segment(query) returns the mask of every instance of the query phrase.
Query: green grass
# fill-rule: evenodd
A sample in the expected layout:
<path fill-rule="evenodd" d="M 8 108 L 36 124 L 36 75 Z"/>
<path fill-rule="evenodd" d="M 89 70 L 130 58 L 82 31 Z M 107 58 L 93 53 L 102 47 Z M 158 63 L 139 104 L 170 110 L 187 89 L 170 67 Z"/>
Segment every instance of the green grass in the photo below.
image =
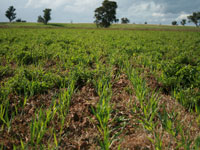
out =
<path fill-rule="evenodd" d="M 1 26 L 14 27 L 33 27 L 40 28 L 38 27 L 51 28 L 95 28 L 93 29 L 97 28 L 95 24 L 91 23 L 49 23 L 46 25 L 45 25 L 41 23 L 18 23 L 14 22 L 12 23 L 0 23 L 0 28 Z M 195 27 L 196 26 L 181 26 L 163 25 L 156 25 L 146 24 L 148 25 L 140 24 L 113 24 L 109 29 L 143 29 L 148 30 L 152 29 L 161 30 L 192 30 L 199 31 L 200 29 Z"/>

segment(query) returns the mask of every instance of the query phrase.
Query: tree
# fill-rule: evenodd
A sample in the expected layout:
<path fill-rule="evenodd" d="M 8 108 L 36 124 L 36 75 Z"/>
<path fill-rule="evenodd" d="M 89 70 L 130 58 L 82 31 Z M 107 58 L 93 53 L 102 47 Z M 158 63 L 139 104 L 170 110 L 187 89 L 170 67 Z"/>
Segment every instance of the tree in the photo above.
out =
<path fill-rule="evenodd" d="M 119 23 L 119 19 L 115 19 L 117 20 L 114 22 Z"/>
<path fill-rule="evenodd" d="M 144 23 L 145 24 L 147 24 L 146 20 Z"/>
<path fill-rule="evenodd" d="M 10 6 L 6 12 L 5 15 L 9 20 L 11 23 L 16 17 L 15 9 L 16 10 L 13 6 Z"/>
<path fill-rule="evenodd" d="M 19 19 L 16 19 L 16 22 L 22 22 L 21 18 L 17 18 Z"/>
<path fill-rule="evenodd" d="M 131 21 L 127 18 L 121 18 L 121 23 L 123 24 L 127 24 Z"/>
<path fill-rule="evenodd" d="M 47 9 L 43 10 L 44 14 L 42 18 L 41 14 L 39 17 L 38 15 L 38 19 L 37 22 L 40 23 L 44 23 L 46 25 L 48 22 L 49 21 L 51 20 L 51 9 L 45 8 Z"/>
<path fill-rule="evenodd" d="M 172 25 L 178 25 L 177 21 L 172 21 Z"/>
<path fill-rule="evenodd" d="M 181 25 L 183 25 L 183 27 L 186 23 L 186 19 L 182 19 L 181 23 L 180 21 Z"/>
<path fill-rule="evenodd" d="M 116 2 L 107 0 L 104 0 L 101 7 L 96 8 L 94 12 L 95 12 L 94 18 L 95 16 L 96 20 L 94 22 L 96 23 L 97 27 L 104 27 L 106 28 L 110 26 L 113 22 L 117 22 L 116 14 L 117 4 Z"/>
<path fill-rule="evenodd" d="M 38 18 L 37 22 L 40 23 L 44 23 L 44 18 L 42 16 L 38 16 Z"/>
<path fill-rule="evenodd" d="M 193 12 L 193 14 L 187 17 L 189 21 L 189 22 L 193 22 L 196 26 L 197 27 L 199 27 L 200 25 L 200 12 Z"/>
<path fill-rule="evenodd" d="M 43 10 L 44 14 L 43 18 L 44 20 L 44 24 L 47 24 L 49 20 L 50 22 L 51 18 L 51 15 L 50 17 L 51 13 L 51 9 L 45 8 L 47 9 Z"/>

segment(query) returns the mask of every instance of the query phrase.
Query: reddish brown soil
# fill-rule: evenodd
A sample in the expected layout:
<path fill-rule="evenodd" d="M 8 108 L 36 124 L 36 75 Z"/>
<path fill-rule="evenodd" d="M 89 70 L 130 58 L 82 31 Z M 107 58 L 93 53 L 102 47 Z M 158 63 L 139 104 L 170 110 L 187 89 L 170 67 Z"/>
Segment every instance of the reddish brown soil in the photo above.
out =
<path fill-rule="evenodd" d="M 109 123 L 109 127 L 111 130 L 110 137 L 119 134 L 112 140 L 111 149 L 115 150 L 119 147 L 123 150 L 150 150 L 155 148 L 148 138 L 154 139 L 153 134 L 144 129 L 141 123 L 137 122 L 141 115 L 140 113 L 132 111 L 133 105 L 137 101 L 134 95 L 134 90 L 130 82 L 123 73 L 118 79 L 112 79 L 112 98 L 110 102 L 112 108 L 111 117 Z M 57 117 L 49 124 L 49 128 L 54 127 L 59 144 L 59 149 L 76 150 L 93 150 L 100 149 L 99 142 L 102 138 L 97 128 L 98 123 L 93 113 L 91 108 L 94 108 L 98 102 L 99 98 L 92 84 L 88 84 L 80 88 L 74 95 L 71 101 L 71 104 L 69 112 L 65 120 L 63 131 L 60 135 L 60 121 Z M 5 149 L 13 149 L 13 145 L 20 145 L 20 139 L 26 143 L 30 142 L 30 123 L 34 115 L 36 108 L 40 108 L 42 103 L 44 110 L 49 107 L 55 94 L 60 92 L 58 90 L 54 90 L 42 95 L 37 95 L 28 100 L 24 109 L 19 109 L 18 114 L 12 121 L 12 127 L 10 131 L 4 130 L 0 130 L 0 143 L 4 145 Z M 180 120 L 184 127 L 184 132 L 188 132 L 190 136 L 193 140 L 197 137 L 200 132 L 199 124 L 196 121 L 196 115 L 187 112 L 184 108 L 168 95 L 164 95 L 161 92 L 159 105 L 160 107 L 159 112 L 162 113 L 164 107 L 168 113 L 176 112 L 180 115 L 176 118 Z M 169 144 L 173 150 L 177 145 L 177 143 L 169 133 L 164 130 L 158 118 L 155 119 L 159 122 L 155 132 L 159 133 L 163 133 L 163 148 L 166 150 Z M 155 89 L 159 89 L 159 83 L 152 77 L 150 76 L 146 79 L 150 88 Z M 54 145 L 54 139 L 48 132 L 44 137 L 42 141 L 43 145 Z M 11 110 L 14 111 L 14 105 L 19 105 L 19 100 L 23 98 L 14 95 L 10 95 L 11 105 Z M 181 139 L 179 135 L 177 139 Z"/>
<path fill-rule="evenodd" d="M 122 118 L 123 116 L 124 120 L 120 125 L 121 125 L 121 130 L 117 132 L 121 132 L 121 133 L 118 138 L 118 141 L 114 142 L 113 145 L 112 149 L 114 150 L 118 148 L 119 145 L 121 149 L 134 150 L 153 149 L 152 143 L 146 138 L 152 136 L 148 134 L 147 134 L 142 126 L 138 122 L 138 114 L 133 114 L 132 111 L 132 106 L 136 99 L 136 97 L 132 94 L 128 93 L 127 89 L 132 90 L 134 90 L 133 89 L 130 82 L 124 74 L 120 76 L 119 80 L 114 83 L 112 89 L 113 87 L 113 95 L 111 103 L 113 103 L 113 111 L 112 116 L 117 118 L 118 117 Z M 114 121 L 111 129 L 117 127 L 115 126 L 119 126 L 117 122 Z M 122 125 L 125 123 L 125 126 Z"/>
<path fill-rule="evenodd" d="M 35 114 L 36 109 L 44 107 L 43 108 L 43 109 L 47 108 L 50 106 L 52 99 L 53 96 L 55 95 L 56 91 L 49 91 L 47 94 L 37 95 L 29 99 L 28 99 L 27 103 L 24 108 L 19 106 L 18 113 L 12 120 L 11 124 L 11 128 L 9 132 L 8 131 L 7 126 L 6 128 L 4 124 L 4 128 L 6 129 L 2 130 L 0 128 L 0 144 L 3 144 L 6 150 L 7 149 L 13 149 L 13 145 L 21 145 L 19 140 L 23 140 L 25 143 L 29 141 L 30 139 L 30 125 L 31 121 Z M 10 102 L 10 106 L 9 110 L 11 111 L 10 113 L 16 112 L 15 111 L 15 105 L 20 106 L 18 105 L 22 105 L 23 101 L 24 98 L 22 97 L 17 96 L 13 94 L 9 95 Z M 1 127 L 3 126 L 0 123 Z"/>
<path fill-rule="evenodd" d="M 66 119 L 67 124 L 68 124 L 66 129 L 64 129 L 63 134 L 63 136 L 60 143 L 61 143 L 61 149 L 78 150 L 96 149 L 98 148 L 98 144 L 99 134 L 98 132 L 96 119 L 92 113 L 92 109 L 90 108 L 95 107 L 95 106 L 98 101 L 99 97 L 96 94 L 94 88 L 90 85 L 86 85 L 80 89 L 80 91 L 73 96 L 69 114 L 68 114 Z"/>

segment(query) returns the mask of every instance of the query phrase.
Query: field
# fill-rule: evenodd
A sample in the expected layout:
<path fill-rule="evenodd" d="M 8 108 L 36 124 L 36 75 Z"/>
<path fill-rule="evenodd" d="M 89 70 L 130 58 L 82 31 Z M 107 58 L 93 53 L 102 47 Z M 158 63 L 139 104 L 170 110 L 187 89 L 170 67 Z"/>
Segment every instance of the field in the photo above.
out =
<path fill-rule="evenodd" d="M 96 29 L 92 24 L 71 26 L 55 24 L 47 26 L 39 24 L 6 24 L 0 23 L 0 143 L 1 149 L 65 149 L 69 150 L 108 149 L 136 150 L 191 149 L 200 150 L 200 34 L 199 29 L 192 27 L 143 26 L 136 25 L 126 26 L 115 25 L 110 29 Z"/>
<path fill-rule="evenodd" d="M 18 23 L 15 22 L 11 23 L 0 23 L 0 28 L 21 28 L 59 28 L 78 29 L 97 29 L 96 24 L 90 23 L 50 23 L 46 25 L 45 25 L 42 23 Z M 114 29 L 121 30 L 155 30 L 174 31 L 192 31 L 196 32 L 196 31 L 200 32 L 200 29 L 193 26 L 180 26 L 162 25 L 155 25 L 151 24 L 147 25 L 143 24 L 113 24 L 110 28 L 106 29 L 102 29 L 105 30 L 116 30 Z"/>

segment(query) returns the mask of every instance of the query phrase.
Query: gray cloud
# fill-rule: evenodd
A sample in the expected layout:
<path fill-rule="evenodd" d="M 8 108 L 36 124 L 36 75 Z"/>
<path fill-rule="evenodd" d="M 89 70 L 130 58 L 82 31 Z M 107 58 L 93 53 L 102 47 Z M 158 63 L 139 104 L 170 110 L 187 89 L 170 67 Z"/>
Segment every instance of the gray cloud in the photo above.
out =
<path fill-rule="evenodd" d="M 21 18 L 33 22 L 37 21 L 37 15 L 42 15 L 42 10 L 45 8 L 52 8 L 52 22 L 69 22 L 72 20 L 75 22 L 93 22 L 94 20 L 93 15 L 94 17 L 94 9 L 101 5 L 102 0 L 0 0 L 0 21 L 8 21 L 5 16 L 5 12 L 10 5 L 13 5 L 17 10 L 17 18 Z M 139 23 L 144 23 L 145 20 L 149 23 L 155 23 L 170 24 L 172 20 L 180 20 L 187 17 L 187 15 L 195 11 L 200 11 L 200 0 L 140 0 L 116 0 L 117 4 L 118 4 L 117 15 L 118 18 L 124 17 L 128 17 L 132 22 Z"/>
<path fill-rule="evenodd" d="M 174 14 L 182 12 L 191 13 L 194 11 L 198 11 L 199 10 L 200 12 L 200 1 L 198 0 L 153 0 L 157 3 L 163 4 L 165 7 L 165 12 L 168 13 L 174 13 Z"/>

